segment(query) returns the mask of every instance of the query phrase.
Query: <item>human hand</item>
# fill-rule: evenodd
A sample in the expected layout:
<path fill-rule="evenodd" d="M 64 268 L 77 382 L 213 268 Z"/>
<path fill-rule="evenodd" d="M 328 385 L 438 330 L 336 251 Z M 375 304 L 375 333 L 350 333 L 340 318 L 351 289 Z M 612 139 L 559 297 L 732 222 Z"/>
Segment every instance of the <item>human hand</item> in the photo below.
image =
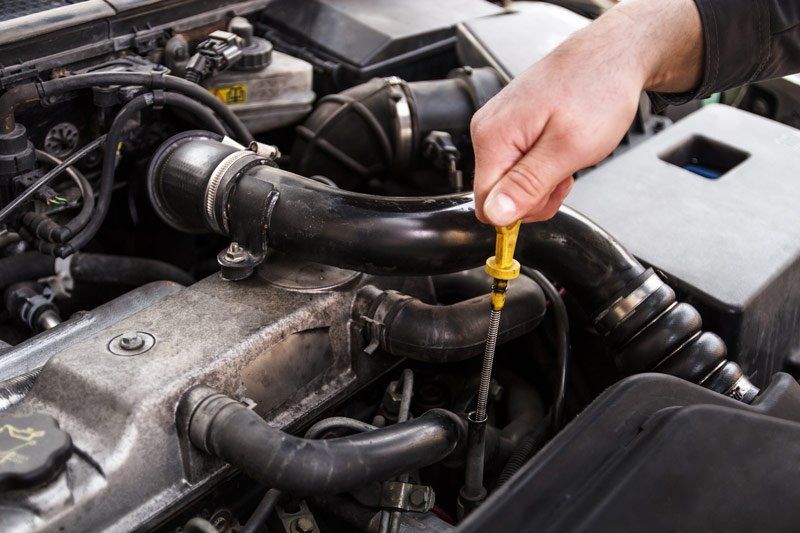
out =
<path fill-rule="evenodd" d="M 633 0 L 621 4 L 571 38 L 515 79 L 474 115 L 471 127 L 476 162 L 474 188 L 477 217 L 484 222 L 503 227 L 521 219 L 525 222 L 543 221 L 554 216 L 567 195 L 573 182 L 572 174 L 578 170 L 594 165 L 611 153 L 626 133 L 635 115 L 642 90 L 651 89 L 673 92 L 689 90 L 698 83 L 702 66 L 702 35 L 698 13 L 692 0 Z"/>

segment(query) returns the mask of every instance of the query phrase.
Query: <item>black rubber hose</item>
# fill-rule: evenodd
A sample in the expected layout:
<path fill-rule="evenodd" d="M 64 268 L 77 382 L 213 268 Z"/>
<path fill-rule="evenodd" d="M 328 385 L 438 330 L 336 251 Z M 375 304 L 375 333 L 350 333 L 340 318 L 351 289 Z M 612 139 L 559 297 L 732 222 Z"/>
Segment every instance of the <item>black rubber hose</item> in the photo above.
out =
<path fill-rule="evenodd" d="M 195 280 L 182 269 L 164 262 L 147 258 L 78 253 L 72 257 L 70 265 L 70 274 L 77 281 L 96 283 L 118 284 L 128 286 L 140 286 L 155 281 L 171 281 L 186 285 L 192 284 Z M 0 259 L 0 289 L 16 283 L 52 276 L 55 272 L 55 261 L 53 257 L 36 252 L 27 252 Z"/>
<path fill-rule="evenodd" d="M 202 203 L 210 199 L 215 217 L 222 212 L 224 218 L 257 232 L 265 231 L 269 246 L 306 260 L 379 275 L 432 275 L 468 269 L 483 263 L 494 246 L 495 231 L 476 220 L 472 194 L 409 198 L 365 195 L 332 188 L 266 165 L 252 166 L 249 170 L 219 179 L 228 179 L 225 192 L 206 199 L 205 187 L 217 165 L 208 164 L 205 170 L 191 174 L 191 188 L 182 169 L 192 166 L 196 151 L 209 152 L 208 162 L 221 160 L 231 149 L 217 142 L 185 143 L 171 151 L 169 160 L 155 169 L 161 190 L 193 191 L 193 195 L 181 194 L 181 202 L 194 208 L 183 210 L 184 224 L 194 227 L 210 227 Z M 607 340 L 614 348 L 624 348 L 620 341 L 631 344 L 627 352 L 636 363 L 631 368 L 654 369 L 674 355 L 694 359 L 672 368 L 693 368 L 695 363 L 718 357 L 712 334 L 701 335 L 698 324 L 688 322 L 688 305 L 664 308 L 674 303 L 674 292 L 643 266 L 606 232 L 569 207 L 562 207 L 551 220 L 522 226 L 516 252 L 520 262 L 543 271 L 549 277 L 562 283 L 604 330 Z M 723 360 L 698 382 L 715 391 L 750 402 L 758 392 L 735 363 Z M 176 202 L 176 197 L 163 199 L 164 206 Z M 659 287 L 648 293 L 654 280 Z M 622 352 L 621 362 L 629 358 Z"/>
<path fill-rule="evenodd" d="M 266 493 L 255 509 L 250 517 L 245 524 L 239 531 L 239 533 L 256 533 L 263 530 L 264 525 L 272 512 L 278 500 L 282 496 L 282 492 L 275 489 L 269 489 Z"/>
<path fill-rule="evenodd" d="M 147 93 L 136 97 L 126 104 L 120 111 L 115 118 L 108 133 L 104 153 L 100 184 L 100 195 L 95 214 L 87 226 L 64 246 L 56 249 L 56 255 L 63 258 L 84 247 L 96 234 L 105 219 L 110 205 L 113 188 L 114 175 L 116 170 L 118 145 L 122 138 L 127 122 L 143 109 L 154 104 L 153 94 Z M 184 97 L 167 93 L 165 103 L 179 107 L 191 112 L 198 108 L 197 104 Z M 208 126 L 220 129 L 221 125 L 213 116 L 201 115 L 196 116 L 202 120 L 211 121 Z"/>
<path fill-rule="evenodd" d="M 494 247 L 495 231 L 475 219 L 473 194 L 410 198 L 380 197 L 333 189 L 279 170 L 260 167 L 248 174 L 273 183 L 280 195 L 270 218 L 269 244 L 309 260 L 375 274 L 410 275 L 431 275 L 468 269 L 482 264 Z M 570 288 L 590 312 L 601 308 L 614 298 L 645 271 L 644 267 L 606 232 L 569 207 L 562 207 L 553 219 L 545 222 L 523 225 L 518 243 L 518 257 L 522 263 L 534 266 Z"/>
<path fill-rule="evenodd" d="M 202 87 L 178 77 L 160 74 L 121 72 L 96 72 L 92 73 L 79 74 L 51 80 L 39 83 L 39 92 L 41 97 L 60 95 L 67 92 L 99 86 L 118 85 L 132 85 L 144 87 L 148 89 L 163 89 L 184 95 L 198 102 L 211 109 L 230 129 L 236 139 L 245 144 L 249 144 L 254 138 L 242 121 L 223 103 L 213 95 Z"/>
<path fill-rule="evenodd" d="M 454 415 L 442 410 L 432 410 L 413 420 L 362 434 L 320 441 L 295 437 L 272 427 L 251 410 L 239 403 L 206 387 L 198 387 L 190 392 L 184 400 L 191 415 L 189 423 L 189 437 L 194 445 L 242 470 L 246 475 L 267 486 L 296 495 L 335 494 L 351 490 L 435 463 L 452 452 L 459 441 L 459 423 Z"/>
<path fill-rule="evenodd" d="M 427 362 L 438 363 L 461 361 L 483 354 L 485 345 L 490 293 L 449 305 L 432 305 L 395 291 L 383 291 L 371 286 L 363 288 L 359 296 L 369 300 L 367 316 L 372 322 L 382 324 L 377 330 L 378 340 L 382 349 L 396 356 Z M 540 323 L 546 311 L 544 296 L 538 284 L 526 277 L 521 277 L 510 282 L 507 300 L 501 319 L 498 343 L 504 343 L 531 331 Z M 487 282 L 487 292 L 491 285 Z"/>
<path fill-rule="evenodd" d="M 54 258 L 42 254 L 37 252 L 26 252 L 0 259 L 0 289 L 4 289 L 9 286 L 19 282 L 33 280 L 53 275 L 54 271 Z"/>
<path fill-rule="evenodd" d="M 544 419 L 530 432 L 523 437 L 517 445 L 511 455 L 497 479 L 495 490 L 503 485 L 537 452 L 543 447 L 552 426 L 552 413 Z"/>
<path fill-rule="evenodd" d="M 131 286 L 140 286 L 155 281 L 171 281 L 187 286 L 194 283 L 194 278 L 185 271 L 171 264 L 157 260 L 145 258 L 99 254 L 79 253 L 72 257 L 70 271 L 75 281 L 80 281 L 104 284 L 115 284 Z"/>
<path fill-rule="evenodd" d="M 109 130 L 105 144 L 99 188 L 99 197 L 94 215 L 87 225 L 80 232 L 64 245 L 53 248 L 54 255 L 65 257 L 81 249 L 96 235 L 103 223 L 110 207 L 112 197 L 114 178 L 117 164 L 119 144 L 123 137 L 125 126 L 138 112 L 152 104 L 152 94 L 143 94 L 134 98 L 123 107 L 116 116 Z M 46 252 L 50 252 L 49 247 L 39 247 Z"/>
<path fill-rule="evenodd" d="M 551 304 L 554 320 L 555 335 L 557 356 L 557 380 L 553 402 L 551 420 L 553 425 L 554 433 L 561 429 L 563 424 L 566 400 L 567 375 L 569 360 L 569 319 L 564 301 L 556 288 L 540 271 L 527 267 L 522 267 L 522 272 L 536 282 L 542 288 Z"/>

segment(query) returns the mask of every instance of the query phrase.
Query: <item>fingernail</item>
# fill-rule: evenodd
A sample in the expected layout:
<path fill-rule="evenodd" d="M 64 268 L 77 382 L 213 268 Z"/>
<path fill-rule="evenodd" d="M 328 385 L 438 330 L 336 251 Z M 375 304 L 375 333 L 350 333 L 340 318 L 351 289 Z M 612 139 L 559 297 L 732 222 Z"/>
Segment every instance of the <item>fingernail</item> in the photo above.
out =
<path fill-rule="evenodd" d="M 512 198 L 505 193 L 493 191 L 489 196 L 486 201 L 484 208 L 487 217 L 497 225 L 507 225 L 516 221 L 517 207 Z"/>

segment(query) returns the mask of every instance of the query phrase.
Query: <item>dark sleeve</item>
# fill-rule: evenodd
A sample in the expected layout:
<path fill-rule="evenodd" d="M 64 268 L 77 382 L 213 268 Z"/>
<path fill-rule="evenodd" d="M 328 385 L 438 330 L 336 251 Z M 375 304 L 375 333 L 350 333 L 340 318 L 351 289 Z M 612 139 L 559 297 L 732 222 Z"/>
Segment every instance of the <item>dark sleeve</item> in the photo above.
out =
<path fill-rule="evenodd" d="M 755 81 L 778 77 L 800 72 L 800 0 L 694 0 L 698 8 L 702 24 L 704 40 L 704 74 L 699 88 L 689 93 L 675 94 L 651 94 L 655 104 L 679 104 L 695 98 L 704 98 L 714 93 Z"/>

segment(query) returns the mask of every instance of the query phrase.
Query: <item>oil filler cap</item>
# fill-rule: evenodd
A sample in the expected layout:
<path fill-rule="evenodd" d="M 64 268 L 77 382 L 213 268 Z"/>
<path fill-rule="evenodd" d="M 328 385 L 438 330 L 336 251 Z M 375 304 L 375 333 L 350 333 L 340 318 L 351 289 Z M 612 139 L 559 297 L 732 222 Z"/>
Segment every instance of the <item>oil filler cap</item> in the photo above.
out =
<path fill-rule="evenodd" d="M 41 483 L 50 479 L 62 470 L 72 451 L 72 441 L 70 435 L 59 428 L 57 421 L 51 416 L 39 413 L 21 416 L 14 416 L 3 412 L 0 416 L 0 490 L 26 488 Z"/>

